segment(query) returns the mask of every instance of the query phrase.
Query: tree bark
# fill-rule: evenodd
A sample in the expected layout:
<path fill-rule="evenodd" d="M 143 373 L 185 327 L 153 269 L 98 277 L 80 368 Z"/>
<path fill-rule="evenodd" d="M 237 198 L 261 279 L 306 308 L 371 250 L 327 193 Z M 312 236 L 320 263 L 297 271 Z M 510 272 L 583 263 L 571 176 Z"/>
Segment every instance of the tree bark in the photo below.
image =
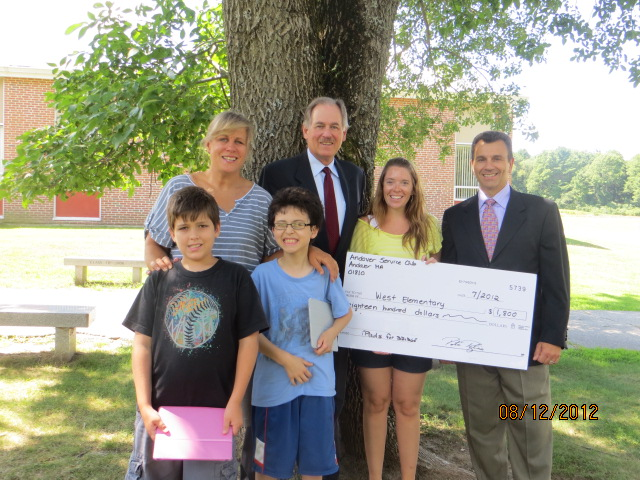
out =
<path fill-rule="evenodd" d="M 341 152 L 342 157 L 364 168 L 367 175 L 368 185 L 372 187 L 373 172 L 379 126 L 381 92 L 387 66 L 394 21 L 400 0 L 329 0 L 323 3 L 321 17 L 327 22 L 326 33 L 322 38 L 324 86 L 327 95 L 342 98 L 346 103 L 349 115 L 350 128 Z"/>
<path fill-rule="evenodd" d="M 321 55 L 320 42 L 312 24 L 314 2 L 306 0 L 226 0 L 223 5 L 228 54 L 232 106 L 252 119 L 257 128 L 252 161 L 246 168 L 247 177 L 256 180 L 263 166 L 278 159 L 291 156 L 303 150 L 305 146 L 301 133 L 302 112 L 309 101 L 323 91 L 322 85 L 321 64 L 318 59 Z"/>
<path fill-rule="evenodd" d="M 225 0 L 223 8 L 228 54 L 232 107 L 251 117 L 257 127 L 253 161 L 244 169 L 248 178 L 257 179 L 261 168 L 267 163 L 297 154 L 306 147 L 301 133 L 302 113 L 307 104 L 316 96 L 328 96 L 343 99 L 347 105 L 350 127 L 339 156 L 360 166 L 366 171 L 369 187 L 371 191 L 380 115 L 380 99 L 399 0 Z M 358 458 L 364 458 L 359 384 L 355 369 L 351 367 L 348 383 L 347 403 L 342 413 L 343 439 L 348 451 Z"/>
<path fill-rule="evenodd" d="M 228 54 L 232 106 L 250 117 L 258 127 L 254 148 L 253 161 L 245 170 L 249 178 L 256 179 L 263 165 L 298 153 L 305 148 L 301 132 L 302 113 L 309 101 L 318 96 L 330 96 L 344 99 L 348 109 L 350 128 L 340 156 L 364 168 L 370 181 L 372 179 L 379 123 L 381 90 L 386 68 L 394 20 L 400 0 L 329 0 L 320 2 L 311 0 L 226 0 L 223 5 Z"/>

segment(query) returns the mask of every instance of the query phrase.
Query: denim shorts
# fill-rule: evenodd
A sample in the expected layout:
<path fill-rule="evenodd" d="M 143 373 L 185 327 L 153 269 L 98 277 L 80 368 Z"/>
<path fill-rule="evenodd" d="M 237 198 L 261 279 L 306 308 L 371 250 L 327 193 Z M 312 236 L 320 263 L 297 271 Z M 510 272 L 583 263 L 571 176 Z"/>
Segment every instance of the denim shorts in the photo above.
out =
<path fill-rule="evenodd" d="M 125 480 L 146 480 L 163 479 L 180 480 L 184 479 L 203 480 L 217 479 L 226 480 L 237 480 L 237 462 L 235 458 L 229 461 L 193 461 L 171 460 L 153 460 L 153 442 L 147 433 L 139 411 L 136 411 L 134 435 L 134 447 L 130 458 Z"/>
<path fill-rule="evenodd" d="M 253 407 L 253 424 L 256 441 L 256 449 L 253 470 L 274 478 L 291 478 L 296 464 L 301 475 L 324 476 L 336 473 L 338 469 L 334 436 L 334 397 L 308 396 L 302 395 L 289 402 L 274 407 Z"/>

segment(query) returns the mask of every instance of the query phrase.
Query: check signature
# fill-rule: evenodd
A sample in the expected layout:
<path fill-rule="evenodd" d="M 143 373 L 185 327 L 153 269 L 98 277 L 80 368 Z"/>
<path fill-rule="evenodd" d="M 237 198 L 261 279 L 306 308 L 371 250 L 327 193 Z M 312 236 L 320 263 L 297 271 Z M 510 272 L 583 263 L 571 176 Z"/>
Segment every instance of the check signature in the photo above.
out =
<path fill-rule="evenodd" d="M 445 346 L 454 347 L 465 350 L 469 352 L 476 351 L 484 351 L 483 344 L 474 340 L 461 339 L 458 337 L 444 337 L 443 340 L 445 342 Z"/>

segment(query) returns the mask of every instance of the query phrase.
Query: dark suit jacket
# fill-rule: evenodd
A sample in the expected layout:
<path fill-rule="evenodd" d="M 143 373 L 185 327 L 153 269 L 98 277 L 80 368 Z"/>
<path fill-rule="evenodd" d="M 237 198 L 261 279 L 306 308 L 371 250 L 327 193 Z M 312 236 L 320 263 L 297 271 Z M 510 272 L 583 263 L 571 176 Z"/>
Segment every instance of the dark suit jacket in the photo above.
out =
<path fill-rule="evenodd" d="M 481 231 L 477 195 L 445 211 L 442 225 L 443 235 L 442 262 L 479 267 L 491 268 L 537 274 L 537 284 L 529 361 L 530 366 L 538 363 L 531 360 L 537 343 L 542 341 L 566 348 L 566 335 L 569 312 L 570 289 L 568 256 L 561 218 L 556 203 L 537 196 L 520 193 L 512 189 L 510 198 L 498 236 L 492 261 L 488 259 Z"/>
<path fill-rule="evenodd" d="M 363 214 L 363 208 L 365 196 L 365 180 L 364 171 L 359 167 L 349 162 L 336 159 L 335 163 L 340 178 L 340 182 L 346 203 L 346 210 L 339 243 L 334 258 L 338 263 L 342 277 L 344 274 L 344 266 L 352 235 L 359 216 Z M 262 170 L 258 184 L 264 188 L 272 195 L 282 188 L 294 186 L 299 186 L 305 188 L 318 195 L 308 158 L 306 151 L 296 156 L 267 164 Z M 326 252 L 328 251 L 328 239 L 324 224 L 313 244 Z"/>

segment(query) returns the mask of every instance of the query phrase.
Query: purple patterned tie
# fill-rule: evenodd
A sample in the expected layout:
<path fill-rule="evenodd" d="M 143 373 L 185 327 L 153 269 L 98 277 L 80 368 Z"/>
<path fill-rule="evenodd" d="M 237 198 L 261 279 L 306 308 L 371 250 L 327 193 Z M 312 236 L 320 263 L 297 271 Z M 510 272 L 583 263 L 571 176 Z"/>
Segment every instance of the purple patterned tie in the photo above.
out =
<path fill-rule="evenodd" d="M 493 255 L 499 230 L 498 225 L 498 220 L 493 208 L 496 202 L 494 199 L 489 198 L 485 202 L 485 208 L 483 212 L 481 223 L 481 228 L 484 241 L 489 260 L 491 260 Z"/>
<path fill-rule="evenodd" d="M 323 187 L 324 187 L 324 196 L 325 218 L 326 229 L 329 242 L 329 253 L 333 255 L 335 252 L 340 238 L 339 225 L 337 210 L 337 205 L 331 171 L 327 166 L 322 170 L 325 175 Z"/>

